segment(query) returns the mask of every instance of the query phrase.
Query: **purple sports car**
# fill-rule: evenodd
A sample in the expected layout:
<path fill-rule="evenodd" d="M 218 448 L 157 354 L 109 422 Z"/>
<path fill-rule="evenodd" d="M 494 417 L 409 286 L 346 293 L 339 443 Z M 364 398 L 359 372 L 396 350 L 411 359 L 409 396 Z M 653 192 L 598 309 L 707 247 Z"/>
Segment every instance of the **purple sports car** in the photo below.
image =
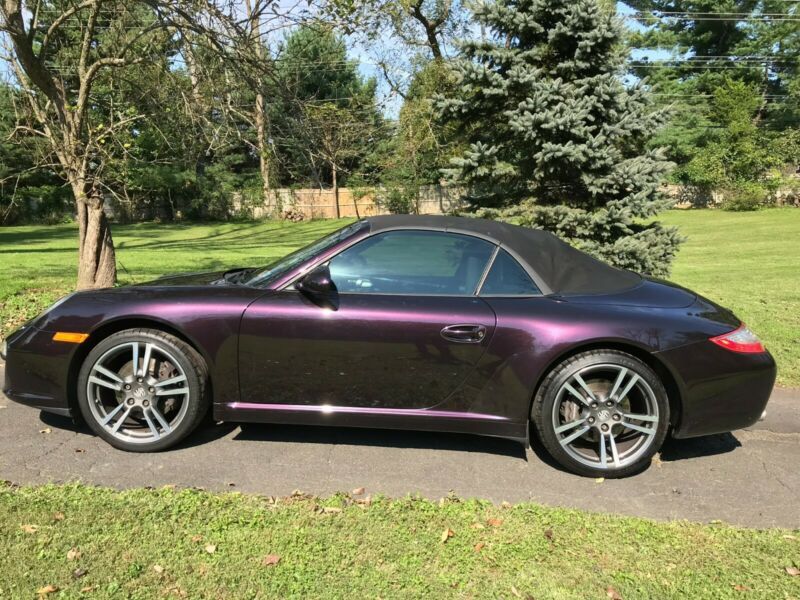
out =
<path fill-rule="evenodd" d="M 573 472 L 590 476 L 621 477 L 645 468 L 668 434 L 682 438 L 735 430 L 754 423 L 763 413 L 775 380 L 776 365 L 757 337 L 729 311 L 681 287 L 607 266 L 547 233 L 487 220 L 428 216 L 383 216 L 357 221 L 264 268 L 166 277 L 147 284 L 70 294 L 7 338 L 1 349 L 6 362 L 5 394 L 16 402 L 85 421 L 100 436 L 118 449 L 153 452 L 173 446 L 197 427 L 210 407 L 217 420 L 412 429 L 469 433 L 509 438 L 528 445 L 531 428 L 556 461 Z"/>

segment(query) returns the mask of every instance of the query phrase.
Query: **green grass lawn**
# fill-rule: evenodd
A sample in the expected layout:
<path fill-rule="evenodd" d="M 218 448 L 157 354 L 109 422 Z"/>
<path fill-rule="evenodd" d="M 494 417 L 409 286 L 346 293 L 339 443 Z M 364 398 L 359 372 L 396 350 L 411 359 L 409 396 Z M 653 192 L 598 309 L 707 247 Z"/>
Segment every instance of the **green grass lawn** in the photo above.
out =
<path fill-rule="evenodd" d="M 779 362 L 779 384 L 800 386 L 800 209 L 770 209 L 752 213 L 734 213 L 706 210 L 672 211 L 664 215 L 664 221 L 678 226 L 688 240 L 681 249 L 671 279 L 731 308 L 763 338 Z M 282 222 L 206 224 L 141 224 L 114 227 L 121 282 L 144 281 L 168 273 L 217 269 L 235 266 L 264 264 L 348 222 L 329 220 L 295 224 Z M 71 288 L 76 276 L 76 229 L 73 225 L 0 227 L 0 336 Z"/>
<path fill-rule="evenodd" d="M 74 485 L 14 488 L 0 483 L 0 556 L 4 557 L 0 575 L 0 597 L 29 598 L 50 586 L 59 597 L 142 598 L 167 597 L 208 598 L 578 598 L 582 599 L 635 598 L 800 598 L 800 577 L 789 575 L 800 559 L 800 533 L 783 530 L 760 531 L 681 522 L 663 523 L 524 504 L 504 508 L 485 502 L 450 499 L 437 503 L 416 499 L 380 500 L 358 504 L 345 494 L 324 500 L 309 498 L 270 499 L 236 494 L 214 494 L 190 490 L 134 490 L 122 492 Z"/>

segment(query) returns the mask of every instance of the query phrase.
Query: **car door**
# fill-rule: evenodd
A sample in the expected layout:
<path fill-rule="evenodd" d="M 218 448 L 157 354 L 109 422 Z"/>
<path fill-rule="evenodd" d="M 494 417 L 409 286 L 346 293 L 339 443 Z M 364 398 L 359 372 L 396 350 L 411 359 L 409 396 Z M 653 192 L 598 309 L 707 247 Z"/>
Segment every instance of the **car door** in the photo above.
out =
<path fill-rule="evenodd" d="M 362 240 L 331 259 L 328 264 L 336 292 L 324 302 L 291 286 L 262 297 L 248 308 L 242 320 L 240 339 L 240 381 L 242 402 L 263 404 L 402 409 L 431 408 L 446 399 L 471 372 L 488 345 L 495 328 L 495 313 L 475 292 L 496 246 L 478 237 L 435 231 L 402 230 L 379 233 Z"/>

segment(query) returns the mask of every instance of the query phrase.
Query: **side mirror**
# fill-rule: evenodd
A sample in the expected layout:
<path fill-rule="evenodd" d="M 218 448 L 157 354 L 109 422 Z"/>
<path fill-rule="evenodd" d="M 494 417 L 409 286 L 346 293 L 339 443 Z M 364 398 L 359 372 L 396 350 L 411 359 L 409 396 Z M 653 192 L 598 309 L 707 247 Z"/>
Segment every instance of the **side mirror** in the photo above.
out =
<path fill-rule="evenodd" d="M 309 272 L 302 278 L 295 283 L 295 287 L 300 291 L 311 295 L 322 296 L 326 296 L 334 292 L 336 288 L 332 281 L 329 269 L 327 265 L 322 265 Z"/>

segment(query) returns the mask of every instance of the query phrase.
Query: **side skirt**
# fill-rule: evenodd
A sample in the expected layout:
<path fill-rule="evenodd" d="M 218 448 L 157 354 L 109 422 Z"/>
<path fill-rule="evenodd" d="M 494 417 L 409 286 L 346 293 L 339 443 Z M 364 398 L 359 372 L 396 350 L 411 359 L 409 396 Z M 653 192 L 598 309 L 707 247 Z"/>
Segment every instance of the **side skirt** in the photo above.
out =
<path fill-rule="evenodd" d="M 234 402 L 214 405 L 214 418 L 221 421 L 332 426 L 464 433 L 509 439 L 528 446 L 528 422 L 520 423 L 511 421 L 504 417 L 494 415 L 422 409 L 402 409 L 308 405 L 263 404 Z"/>

